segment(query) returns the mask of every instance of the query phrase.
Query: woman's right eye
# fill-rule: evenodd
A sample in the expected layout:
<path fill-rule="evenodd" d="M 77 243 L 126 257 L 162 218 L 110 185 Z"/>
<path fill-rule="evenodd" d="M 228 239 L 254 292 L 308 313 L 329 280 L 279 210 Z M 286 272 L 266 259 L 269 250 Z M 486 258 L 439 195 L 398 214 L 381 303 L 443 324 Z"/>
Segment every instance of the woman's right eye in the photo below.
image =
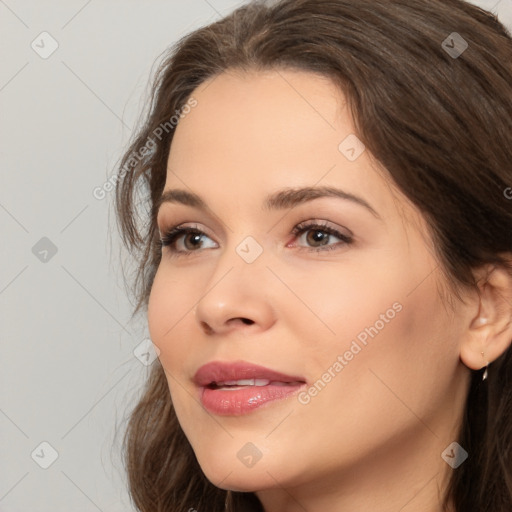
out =
<path fill-rule="evenodd" d="M 176 226 L 163 235 L 160 240 L 162 248 L 167 247 L 172 255 L 185 256 L 192 254 L 194 252 L 198 252 L 197 249 L 203 249 L 202 241 L 203 237 L 209 238 L 206 234 L 197 228 Z M 184 246 L 184 249 L 177 246 Z"/>

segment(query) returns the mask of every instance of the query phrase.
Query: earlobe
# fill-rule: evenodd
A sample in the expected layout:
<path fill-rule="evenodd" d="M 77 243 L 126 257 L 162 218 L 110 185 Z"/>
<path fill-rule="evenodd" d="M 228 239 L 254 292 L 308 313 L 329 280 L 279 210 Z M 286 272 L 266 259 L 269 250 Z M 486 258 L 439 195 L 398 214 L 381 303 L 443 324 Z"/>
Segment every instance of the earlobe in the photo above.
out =
<path fill-rule="evenodd" d="M 478 326 L 479 320 L 475 319 L 463 340 L 460 349 L 460 359 L 467 367 L 473 370 L 479 370 L 487 366 L 492 360 L 486 352 L 488 335 L 484 331 L 486 323 Z"/>
<path fill-rule="evenodd" d="M 486 325 L 488 324 L 489 320 L 487 317 L 483 316 L 477 316 L 472 322 L 471 327 L 473 328 L 477 328 L 481 326 Z"/>

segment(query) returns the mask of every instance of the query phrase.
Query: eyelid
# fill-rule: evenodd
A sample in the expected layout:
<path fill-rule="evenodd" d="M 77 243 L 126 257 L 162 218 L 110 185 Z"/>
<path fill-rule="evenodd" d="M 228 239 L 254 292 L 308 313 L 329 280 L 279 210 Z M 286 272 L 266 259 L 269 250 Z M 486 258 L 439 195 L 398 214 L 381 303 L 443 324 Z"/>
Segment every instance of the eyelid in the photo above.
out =
<path fill-rule="evenodd" d="M 215 230 L 219 229 L 221 236 L 224 236 L 226 230 L 232 231 L 217 215 L 211 215 L 207 212 L 204 213 L 195 211 L 193 207 L 185 206 L 177 207 L 177 213 L 173 214 L 173 208 L 166 209 L 165 207 L 166 203 L 164 203 L 158 212 L 156 219 L 156 223 L 160 236 L 174 227 L 182 226 L 184 224 L 200 225 L 197 229 L 203 231 L 209 236 L 213 236 L 213 231 L 205 226 L 206 225 L 197 220 L 187 220 L 187 217 L 193 217 L 207 223 L 211 224 Z M 175 222 L 176 217 L 186 219 L 180 222 Z M 184 216 L 182 212 L 182 207 L 186 211 Z"/>
<path fill-rule="evenodd" d="M 292 233 L 297 230 L 302 229 L 304 230 L 309 227 L 316 227 L 328 230 L 339 232 L 339 234 L 351 239 L 355 237 L 353 232 L 348 228 L 326 220 L 318 218 L 313 218 L 308 220 L 300 222 L 292 229 Z"/>
<path fill-rule="evenodd" d="M 177 224 L 173 224 L 168 228 L 164 228 L 163 231 L 159 229 L 160 238 L 161 242 L 165 237 L 168 237 L 170 233 L 175 232 L 181 232 L 176 236 L 180 236 L 189 232 L 197 232 L 201 234 L 206 236 L 215 242 L 215 237 L 211 236 L 208 229 L 195 222 L 190 223 L 188 222 L 182 222 Z"/>
<path fill-rule="evenodd" d="M 169 227 L 166 227 L 166 224 L 162 222 L 162 226 L 158 225 L 158 231 L 160 238 L 164 237 L 171 231 L 180 229 L 187 230 L 196 231 L 200 231 L 212 239 L 212 236 L 210 236 L 208 228 L 203 227 L 196 222 L 191 222 L 185 221 L 176 224 L 172 223 L 169 224 Z"/>

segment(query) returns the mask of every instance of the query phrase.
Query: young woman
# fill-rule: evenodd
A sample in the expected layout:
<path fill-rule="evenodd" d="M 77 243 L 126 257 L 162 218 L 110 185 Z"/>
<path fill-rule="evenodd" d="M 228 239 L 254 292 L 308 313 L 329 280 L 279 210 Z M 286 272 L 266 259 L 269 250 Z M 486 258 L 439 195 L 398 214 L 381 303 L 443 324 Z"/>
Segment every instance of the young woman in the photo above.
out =
<path fill-rule="evenodd" d="M 116 201 L 123 239 L 140 263 L 137 311 L 147 310 L 150 335 L 159 352 L 142 398 L 132 412 L 124 443 L 130 491 L 137 509 L 146 512 L 219 511 L 510 512 L 512 505 L 512 38 L 493 15 L 460 0 L 285 0 L 274 2 L 253 2 L 179 40 L 162 63 L 156 76 L 148 115 L 120 164 Z"/>

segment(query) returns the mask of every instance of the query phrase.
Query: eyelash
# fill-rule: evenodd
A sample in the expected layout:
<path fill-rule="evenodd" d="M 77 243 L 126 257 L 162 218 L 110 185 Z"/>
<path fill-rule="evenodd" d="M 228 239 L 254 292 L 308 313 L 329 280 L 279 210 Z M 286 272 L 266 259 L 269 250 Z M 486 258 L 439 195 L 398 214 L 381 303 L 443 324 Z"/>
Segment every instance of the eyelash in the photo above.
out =
<path fill-rule="evenodd" d="M 320 252 L 334 250 L 338 248 L 340 244 L 345 245 L 349 245 L 353 243 L 353 238 L 340 232 L 324 223 L 309 222 L 299 224 L 293 228 L 292 233 L 295 237 L 306 232 L 311 230 L 323 232 L 341 239 L 343 241 L 336 244 L 323 247 L 313 248 L 299 247 L 299 250 L 304 250 L 308 252 Z M 163 251 L 164 246 L 168 248 L 173 257 L 188 256 L 201 251 L 201 249 L 193 251 L 188 250 L 184 251 L 177 251 L 173 246 L 176 241 L 180 236 L 192 234 L 199 235 L 204 235 L 209 238 L 207 234 L 197 228 L 189 227 L 182 227 L 178 225 L 165 233 L 160 239 L 160 247 Z"/>

